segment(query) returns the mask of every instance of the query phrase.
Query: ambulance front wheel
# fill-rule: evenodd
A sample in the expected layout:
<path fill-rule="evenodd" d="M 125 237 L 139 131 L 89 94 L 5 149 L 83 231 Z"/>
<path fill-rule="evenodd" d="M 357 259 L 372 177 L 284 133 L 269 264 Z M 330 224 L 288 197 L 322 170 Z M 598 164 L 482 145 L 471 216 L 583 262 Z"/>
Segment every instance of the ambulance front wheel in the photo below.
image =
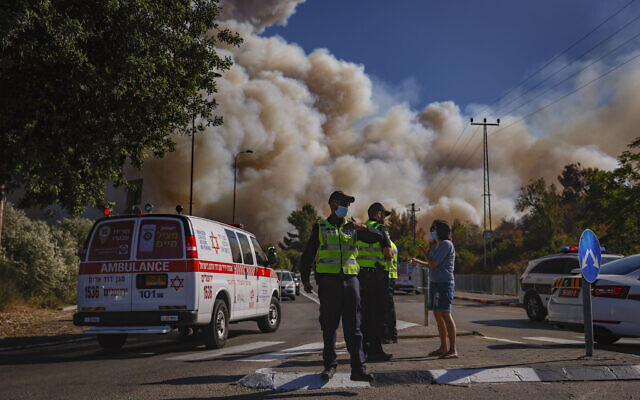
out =
<path fill-rule="evenodd" d="M 214 309 L 211 321 L 204 329 L 205 339 L 205 345 L 209 348 L 221 348 L 225 346 L 228 337 L 229 313 L 226 303 L 221 299 L 216 299 L 214 305 Z"/>
<path fill-rule="evenodd" d="M 106 350 L 113 350 L 121 348 L 125 343 L 127 338 L 127 334 L 100 334 L 96 336 L 101 347 Z"/>
<path fill-rule="evenodd" d="M 257 320 L 259 328 L 263 333 L 267 333 L 276 331 L 279 327 L 281 320 L 281 309 L 279 300 L 274 296 L 272 296 L 268 314 L 261 318 Z"/>

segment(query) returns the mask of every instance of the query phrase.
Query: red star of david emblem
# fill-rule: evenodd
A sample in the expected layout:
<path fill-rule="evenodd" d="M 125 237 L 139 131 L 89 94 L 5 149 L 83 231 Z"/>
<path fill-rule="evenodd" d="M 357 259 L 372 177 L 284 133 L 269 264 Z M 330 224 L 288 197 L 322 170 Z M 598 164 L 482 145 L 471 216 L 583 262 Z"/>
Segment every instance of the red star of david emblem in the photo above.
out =
<path fill-rule="evenodd" d="M 211 239 L 212 247 L 216 252 L 217 255 L 220 248 L 217 238 L 212 232 L 211 235 L 208 237 Z"/>
<path fill-rule="evenodd" d="M 180 288 L 184 288 L 183 283 L 184 279 L 176 275 L 176 277 L 171 279 L 171 283 L 170 287 L 174 288 L 177 292 Z"/>

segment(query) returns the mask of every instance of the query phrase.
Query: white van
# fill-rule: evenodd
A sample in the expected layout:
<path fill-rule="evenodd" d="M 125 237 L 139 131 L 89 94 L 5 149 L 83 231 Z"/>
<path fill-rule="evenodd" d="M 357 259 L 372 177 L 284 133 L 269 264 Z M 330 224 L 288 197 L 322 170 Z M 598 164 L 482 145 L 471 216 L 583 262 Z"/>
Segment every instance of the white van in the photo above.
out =
<path fill-rule="evenodd" d="M 278 281 L 275 271 L 269 267 L 276 262 L 275 249 L 271 248 L 267 258 L 254 235 L 236 227 L 198 217 L 179 215 L 148 214 L 102 218 L 95 223 L 87 239 L 78 277 L 78 311 L 74 316 L 74 325 L 95 327 L 84 332 L 96 335 L 102 348 L 120 348 L 130 333 L 167 333 L 176 327 L 183 330 L 202 328 L 207 347 L 220 348 L 226 344 L 229 322 L 256 320 L 261 331 L 272 332 L 278 329 L 281 319 Z"/>

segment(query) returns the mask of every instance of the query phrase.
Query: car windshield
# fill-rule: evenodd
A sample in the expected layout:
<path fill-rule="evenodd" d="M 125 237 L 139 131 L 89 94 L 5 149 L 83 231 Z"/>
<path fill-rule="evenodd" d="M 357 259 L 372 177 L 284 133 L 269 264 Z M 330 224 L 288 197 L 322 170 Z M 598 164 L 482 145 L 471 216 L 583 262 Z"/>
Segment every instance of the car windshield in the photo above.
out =
<path fill-rule="evenodd" d="M 613 261 L 606 264 L 601 267 L 599 274 L 618 275 L 625 275 L 630 273 L 640 268 L 640 254 L 638 254 Z"/>
<path fill-rule="evenodd" d="M 284 281 L 292 281 L 291 274 L 285 271 L 277 271 L 277 275 L 279 280 Z"/>

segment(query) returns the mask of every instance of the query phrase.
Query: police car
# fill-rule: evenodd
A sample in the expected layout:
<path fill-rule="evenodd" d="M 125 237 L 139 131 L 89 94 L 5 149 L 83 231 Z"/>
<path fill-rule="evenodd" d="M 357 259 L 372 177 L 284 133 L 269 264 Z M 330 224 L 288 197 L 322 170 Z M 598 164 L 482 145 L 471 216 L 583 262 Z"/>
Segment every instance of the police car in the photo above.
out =
<path fill-rule="evenodd" d="M 578 251 L 578 247 L 562 247 L 559 254 L 551 255 L 535 259 L 529 262 L 527 268 L 520 278 L 520 291 L 519 296 L 520 302 L 527 313 L 528 318 L 532 321 L 540 321 L 544 320 L 547 314 L 547 308 L 546 306 L 550 296 L 553 283 L 556 278 L 571 274 L 574 269 L 579 268 Z M 602 264 L 621 258 L 621 255 L 602 254 Z"/>
<path fill-rule="evenodd" d="M 597 280 L 592 285 L 592 311 L 594 327 L 594 338 L 596 342 L 603 344 L 609 344 L 613 343 L 622 337 L 640 337 L 640 318 L 638 318 L 638 308 L 640 304 L 640 254 L 613 261 L 601 267 Z M 577 274 L 569 277 L 562 277 L 555 280 L 553 286 L 552 294 L 548 304 L 549 318 L 551 323 L 561 328 L 582 332 L 584 328 L 583 315 L 581 275 Z"/>
<path fill-rule="evenodd" d="M 227 341 L 229 323 L 246 320 L 256 320 L 261 331 L 270 332 L 277 330 L 281 320 L 278 281 L 275 271 L 269 267 L 278 261 L 274 249 L 269 248 L 269 256 L 265 255 L 254 235 L 237 227 L 193 216 L 162 214 L 135 215 L 103 218 L 95 223 L 88 237 L 80 265 L 78 281 L 78 311 L 74 316 L 74 324 L 80 326 L 93 326 L 85 334 L 96 334 L 100 345 L 105 348 L 120 348 L 125 342 L 129 333 L 167 333 L 173 329 L 201 329 L 204 333 L 206 346 L 216 348 L 223 347 Z"/>

